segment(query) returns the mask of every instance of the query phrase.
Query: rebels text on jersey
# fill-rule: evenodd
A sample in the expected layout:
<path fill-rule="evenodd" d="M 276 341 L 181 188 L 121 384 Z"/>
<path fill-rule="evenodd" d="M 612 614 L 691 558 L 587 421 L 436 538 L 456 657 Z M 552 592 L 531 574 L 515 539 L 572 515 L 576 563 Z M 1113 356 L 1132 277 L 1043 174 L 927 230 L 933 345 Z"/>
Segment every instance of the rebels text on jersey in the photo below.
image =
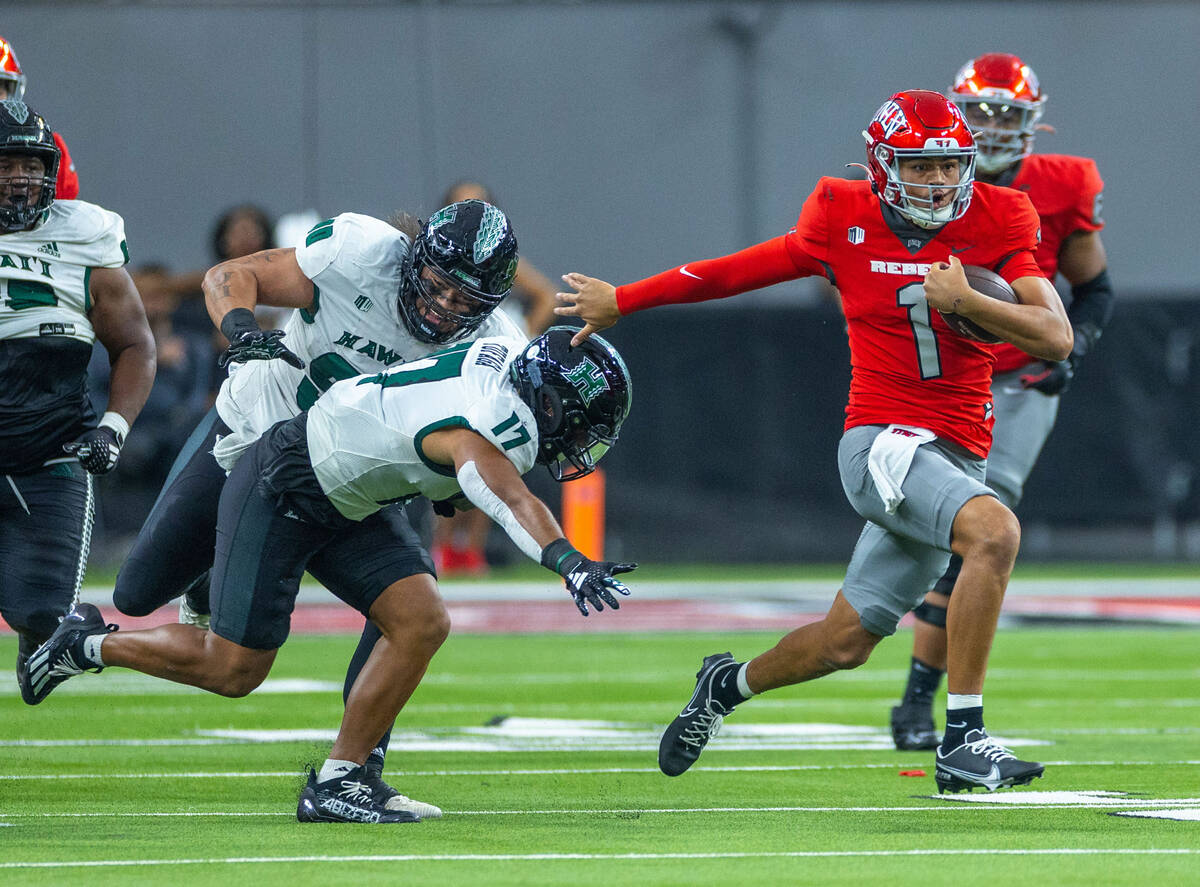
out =
<path fill-rule="evenodd" d="M 1077 232 L 1094 232 L 1103 229 L 1102 208 L 1103 183 L 1095 163 L 1091 159 L 1066 155 L 1032 154 L 1021 162 L 1012 176 L 1001 177 L 999 184 L 1024 192 L 1030 199 L 1041 220 L 1042 238 L 1034 256 L 1043 274 L 1053 282 L 1056 275 L 1061 248 L 1067 238 Z M 1002 343 L 994 347 L 996 358 L 995 373 L 1013 371 L 1035 359 L 1009 343 Z"/>
<path fill-rule="evenodd" d="M 1038 219 L 1027 197 L 1016 191 L 977 184 L 967 213 L 934 232 L 916 232 L 903 240 L 890 226 L 868 182 L 823 177 L 805 203 L 796 227 L 787 234 L 723 258 L 695 262 L 616 289 L 618 307 L 622 314 L 658 305 L 721 298 L 803 276 L 826 275 L 841 291 L 849 330 L 852 376 L 846 426 L 899 423 L 924 427 L 980 456 L 987 456 L 991 438 L 990 380 L 993 357 L 989 348 L 955 335 L 925 300 L 922 280 L 932 264 L 957 255 L 963 263 L 987 267 L 1011 282 L 1024 276 L 1042 276 L 1032 256 L 1038 240 Z"/>

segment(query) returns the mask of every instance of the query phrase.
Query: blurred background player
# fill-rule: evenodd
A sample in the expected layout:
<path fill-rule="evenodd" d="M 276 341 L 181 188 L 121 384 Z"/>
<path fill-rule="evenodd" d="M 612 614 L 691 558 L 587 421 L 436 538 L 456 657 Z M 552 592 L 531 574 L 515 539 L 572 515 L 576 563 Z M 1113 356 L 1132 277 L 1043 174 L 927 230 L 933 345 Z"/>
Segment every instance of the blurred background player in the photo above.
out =
<path fill-rule="evenodd" d="M 822 177 L 806 201 L 792 231 L 729 256 L 694 262 L 621 287 L 575 273 L 563 278 L 577 292 L 560 294 L 559 314 L 579 316 L 587 323 L 576 342 L 636 309 L 721 298 L 801 277 L 823 275 L 840 288 L 847 325 L 853 375 L 838 459 L 842 488 L 865 522 L 841 587 L 824 618 L 787 634 L 775 647 L 742 664 L 727 652 L 704 658 L 692 698 L 661 736 L 659 768 L 671 777 L 687 771 L 733 708 L 758 693 L 857 667 L 920 601 L 955 553 L 963 557 L 948 633 L 949 686 L 947 727 L 935 757 L 939 791 L 1024 785 L 1044 772 L 1041 763 L 1022 761 L 990 737 L 984 725 L 983 687 L 998 615 L 1019 545 L 1020 527 L 1014 515 L 982 481 L 991 440 L 990 391 L 992 357 L 987 347 L 952 333 L 941 313 L 957 313 L 1045 358 L 1064 359 L 1071 350 L 1071 331 L 1062 302 L 1033 259 L 1039 221 L 1028 199 L 1017 191 L 974 183 L 976 144 L 960 111 L 938 92 L 911 90 L 894 94 L 878 109 L 866 131 L 868 182 Z M 969 287 L 960 257 L 1001 273 L 1019 297 L 1019 305 L 988 298 Z"/>
<path fill-rule="evenodd" d="M 54 189 L 61 155 L 46 121 L 22 102 L 12 99 L 0 103 L 0 283 L 6 296 L 0 306 L 0 614 L 19 636 L 17 671 L 19 680 L 29 654 L 52 633 L 77 596 L 86 568 L 94 514 L 93 475 L 107 474 L 117 465 L 123 443 L 148 396 L 155 375 L 155 349 L 140 298 L 124 266 L 128 258 L 122 217 L 84 201 L 56 201 Z M 111 365 L 111 384 L 106 408 L 99 422 L 88 395 L 87 367 L 96 339 L 105 346 Z"/>
<path fill-rule="evenodd" d="M 480 576 L 488 573 L 487 544 L 493 523 L 486 513 L 477 508 L 434 519 L 432 554 L 440 576 L 466 575 Z M 554 322 L 555 288 L 549 279 L 522 255 L 519 260 L 511 294 L 500 308 L 531 337 L 540 334 Z M 496 205 L 494 195 L 484 184 L 470 180 L 460 180 L 450 187 L 441 199 L 443 205 L 471 199 L 480 200 Z"/>
<path fill-rule="evenodd" d="M 23 101 L 27 84 L 27 78 L 19 63 L 14 49 L 8 41 L 0 36 L 0 101 L 7 100 Z M 55 200 L 71 200 L 79 197 L 79 182 L 75 167 L 64 141 L 58 132 L 53 132 L 53 139 L 60 153 L 59 166 L 56 181 Z"/>
<path fill-rule="evenodd" d="M 993 347 L 996 357 L 992 385 L 995 424 L 985 480 L 1007 507 L 1015 508 L 1022 496 L 1023 488 L 1055 423 L 1060 399 L 1078 368 L 1080 359 L 1093 351 L 1112 312 L 1113 294 L 1108 276 L 1106 254 L 1100 236 L 1103 183 L 1093 160 L 1081 157 L 1032 153 L 1034 139 L 1047 99 L 1033 70 L 1014 54 L 990 53 L 968 61 L 957 73 L 949 95 L 964 115 L 978 143 L 977 179 L 1026 192 L 1041 218 L 1041 240 L 1034 254 L 1041 271 L 1052 281 L 1061 273 L 1072 289 L 1068 314 L 1075 334 L 1072 355 L 1060 362 L 1038 360 L 1007 342 Z M 914 645 L 909 677 L 901 703 L 891 710 L 891 727 L 894 743 L 899 750 L 932 749 L 939 743 L 932 715 L 932 701 L 946 667 L 946 608 L 962 562 L 957 556 L 915 612 Z"/>

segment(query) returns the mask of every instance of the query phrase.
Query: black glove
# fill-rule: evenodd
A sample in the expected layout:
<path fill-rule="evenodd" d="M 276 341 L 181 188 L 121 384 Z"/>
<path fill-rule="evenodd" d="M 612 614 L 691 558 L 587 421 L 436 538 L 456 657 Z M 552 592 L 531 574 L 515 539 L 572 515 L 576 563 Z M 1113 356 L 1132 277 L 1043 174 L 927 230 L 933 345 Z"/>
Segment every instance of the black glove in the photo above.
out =
<path fill-rule="evenodd" d="M 123 442 L 117 432 L 107 426 L 103 425 L 85 432 L 75 440 L 63 445 L 63 450 L 67 453 L 75 456 L 86 471 L 94 475 L 106 474 L 116 467 Z"/>
<path fill-rule="evenodd" d="M 611 594 L 614 590 L 623 595 L 629 595 L 631 591 L 613 575 L 629 572 L 637 568 L 637 563 L 594 562 L 573 548 L 564 537 L 549 544 L 542 552 L 541 563 L 563 577 L 567 588 L 582 616 L 589 616 L 587 604 L 591 603 L 596 612 L 602 610 L 605 603 L 613 610 L 620 608 L 617 599 Z"/>
<path fill-rule="evenodd" d="M 221 330 L 231 344 L 218 358 L 218 366 L 223 368 L 231 362 L 244 362 L 250 360 L 261 360 L 280 359 L 299 370 L 305 368 L 305 362 L 281 343 L 284 335 L 282 330 L 265 331 L 259 328 L 251 311 L 244 308 L 237 308 L 228 312 L 221 321 Z"/>
<path fill-rule="evenodd" d="M 1041 371 L 1020 376 L 1020 382 L 1025 389 L 1033 389 L 1047 395 L 1059 395 L 1066 391 L 1072 380 L 1075 372 L 1074 361 L 1071 357 L 1064 361 L 1045 361 Z"/>

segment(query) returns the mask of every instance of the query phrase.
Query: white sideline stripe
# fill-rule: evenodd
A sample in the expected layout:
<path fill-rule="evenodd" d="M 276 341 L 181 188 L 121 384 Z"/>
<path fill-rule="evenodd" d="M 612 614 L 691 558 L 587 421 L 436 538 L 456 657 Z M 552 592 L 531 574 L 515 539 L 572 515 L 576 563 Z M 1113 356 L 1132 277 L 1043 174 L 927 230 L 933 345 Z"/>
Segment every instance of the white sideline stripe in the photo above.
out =
<path fill-rule="evenodd" d="M 452 861 L 616 861 L 713 859 L 903 857 L 966 855 L 971 856 L 1018 856 L 1197 855 L 1200 850 L 1188 848 L 1061 848 L 1015 849 L 972 848 L 968 849 L 843 850 L 679 853 L 550 853 L 528 854 L 408 854 L 320 856 L 237 857 L 185 859 L 61 861 L 35 862 L 0 862 L 0 869 L 23 869 L 157 866 L 162 865 L 190 865 L 310 862 L 345 863 L 349 862 Z"/>
<path fill-rule="evenodd" d="M 40 774 L 34 773 L 0 774 L 0 781 L 93 779 L 232 778 L 297 778 L 302 775 L 296 771 L 195 771 L 197 772 Z M 660 773 L 658 767 L 610 767 L 604 768 L 456 769 L 434 770 L 388 770 L 389 779 L 433 777 L 475 776 L 597 775 L 610 774 Z M 898 761 L 886 763 L 838 764 L 828 765 L 727 766 L 705 766 L 702 772 L 784 772 L 877 769 L 913 769 L 931 767 L 927 760 L 917 763 Z M 1046 761 L 1045 766 L 1099 766 L 1198 766 L 1200 760 L 1175 760 L 1171 761 Z"/>

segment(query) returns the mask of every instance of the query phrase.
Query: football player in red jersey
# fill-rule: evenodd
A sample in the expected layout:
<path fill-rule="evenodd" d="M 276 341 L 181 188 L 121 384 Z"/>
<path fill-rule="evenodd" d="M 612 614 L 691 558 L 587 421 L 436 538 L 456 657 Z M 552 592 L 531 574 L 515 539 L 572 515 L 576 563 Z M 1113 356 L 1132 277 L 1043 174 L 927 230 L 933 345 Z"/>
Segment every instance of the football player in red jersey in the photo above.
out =
<path fill-rule="evenodd" d="M 26 78 L 10 43 L 0 36 L 0 101 L 9 100 L 23 101 L 26 84 Z M 79 182 L 74 163 L 60 134 L 55 131 L 53 138 L 60 152 L 60 162 L 55 191 L 55 199 L 60 200 L 78 199 L 79 193 Z"/>
<path fill-rule="evenodd" d="M 992 386 L 995 424 L 985 480 L 1005 505 L 1014 508 L 1056 420 L 1060 396 L 1072 379 L 1080 358 L 1093 350 L 1111 314 L 1113 295 L 1107 272 L 1106 254 L 1100 237 L 1102 182 L 1093 160 L 1080 157 L 1032 153 L 1033 139 L 1047 99 L 1033 70 L 1014 54 L 991 53 L 969 60 L 958 72 L 949 95 L 974 131 L 978 149 L 977 176 L 980 180 L 1026 192 L 1040 217 L 1042 238 L 1033 256 L 1050 281 L 1060 272 L 1071 286 L 1072 298 L 1068 314 L 1074 329 L 1074 346 L 1070 357 L 1058 362 L 1040 360 L 1007 342 L 996 346 Z M 899 750 L 932 749 L 939 744 L 931 706 L 946 665 L 946 620 L 948 600 L 958 574 L 957 556 L 915 612 L 914 649 L 904 696 L 891 713 L 891 731 Z"/>
<path fill-rule="evenodd" d="M 694 262 L 622 287 L 572 272 L 563 278 L 576 292 L 559 294 L 557 313 L 585 320 L 576 342 L 616 322 L 622 314 L 655 306 L 720 298 L 804 276 L 823 275 L 838 287 L 844 302 L 853 373 L 838 466 L 847 496 L 866 521 L 841 588 L 824 619 L 789 633 L 772 649 L 743 664 L 727 653 L 705 658 L 692 699 L 662 735 L 658 761 L 664 773 L 677 776 L 693 764 L 725 715 L 750 696 L 860 665 L 944 572 L 952 550 L 964 559 L 948 619 L 949 714 L 934 773 L 940 790 L 1025 784 L 1042 773 L 1043 765 L 1020 760 L 989 737 L 984 727 L 982 696 L 988 653 L 1019 541 L 1019 522 L 982 481 L 992 428 L 991 369 L 994 358 L 989 348 L 951 332 L 940 313 L 958 313 L 1040 359 L 1065 360 L 1072 348 L 1072 331 L 1060 298 L 1034 262 L 1039 223 L 1029 199 L 1018 191 L 974 183 L 976 144 L 960 111 L 940 93 L 917 90 L 896 93 L 879 109 L 866 131 L 868 181 L 822 178 L 805 203 L 796 226 L 786 234 L 726 257 Z M 1020 304 L 1003 303 L 970 289 L 963 271 L 962 261 L 1001 273 L 1019 296 Z"/>

